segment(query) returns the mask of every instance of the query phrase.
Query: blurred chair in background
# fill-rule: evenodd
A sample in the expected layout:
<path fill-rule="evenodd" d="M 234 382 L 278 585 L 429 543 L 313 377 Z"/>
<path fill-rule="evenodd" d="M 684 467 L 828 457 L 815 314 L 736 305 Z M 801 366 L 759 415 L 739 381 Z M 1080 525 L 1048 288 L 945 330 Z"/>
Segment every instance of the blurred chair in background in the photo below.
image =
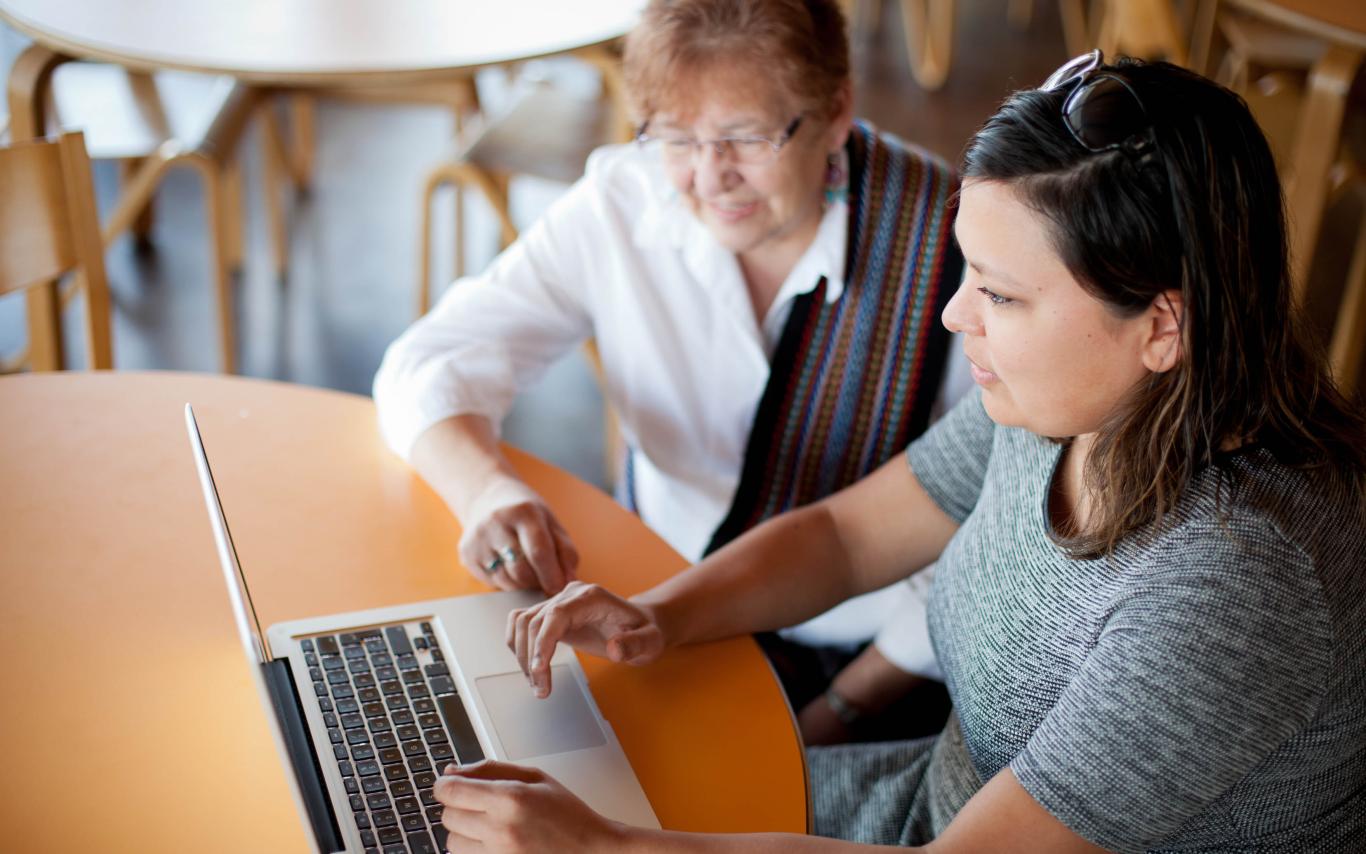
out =
<path fill-rule="evenodd" d="M 68 288 L 85 294 L 86 344 L 87 361 L 92 369 L 112 368 L 110 305 L 90 165 L 81 133 L 63 134 L 59 139 L 26 141 L 0 148 L 0 295 L 38 286 L 55 302 L 55 294 L 43 286 L 69 273 Z M 22 355 L 3 364 L 6 372 L 26 367 Z M 49 311 L 60 315 L 59 305 L 48 305 Z"/>

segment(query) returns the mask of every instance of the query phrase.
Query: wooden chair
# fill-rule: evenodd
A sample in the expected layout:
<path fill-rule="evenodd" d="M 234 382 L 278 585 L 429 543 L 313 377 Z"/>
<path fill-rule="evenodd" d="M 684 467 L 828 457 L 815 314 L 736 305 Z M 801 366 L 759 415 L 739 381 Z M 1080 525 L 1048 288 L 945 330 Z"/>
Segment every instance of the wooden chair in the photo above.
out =
<path fill-rule="evenodd" d="M 11 75 L 48 77 L 37 126 L 21 130 L 16 123 L 16 140 L 44 132 L 50 135 L 73 130 L 83 131 L 90 159 L 117 161 L 122 178 L 121 192 L 103 227 L 102 238 L 107 246 L 128 230 L 144 239 L 150 229 L 155 191 L 171 168 L 190 166 L 202 179 L 211 252 L 210 275 L 218 308 L 221 365 L 229 374 L 236 369 L 234 320 L 232 308 L 231 271 L 240 264 L 242 253 L 240 171 L 236 153 L 239 141 L 257 108 L 258 92 L 229 78 L 174 72 L 141 73 L 110 64 L 71 61 L 41 45 L 32 44 L 18 57 Z M 283 274 L 285 259 L 283 218 L 278 205 L 267 205 L 276 271 Z"/>
<path fill-rule="evenodd" d="M 512 178 L 521 174 L 570 184 L 582 175 L 588 155 L 598 146 L 630 137 L 616 105 L 611 99 L 572 96 L 549 85 L 537 85 L 524 95 L 508 112 L 489 121 L 450 160 L 432 169 L 425 179 L 422 203 L 420 276 L 417 298 L 418 314 L 424 314 L 430 306 L 431 248 L 431 207 L 435 193 L 445 185 L 478 190 L 492 207 L 500 227 L 500 245 L 504 248 L 516 240 L 518 233 L 509 209 L 509 186 Z M 457 222 L 456 237 L 456 276 L 463 274 L 463 236 Z M 614 83 L 604 83 L 609 90 Z"/>
<path fill-rule="evenodd" d="M 0 295 L 47 283 L 69 273 L 74 284 L 86 297 L 86 346 L 89 364 L 94 369 L 112 368 L 109 296 L 89 160 L 81 133 L 68 133 L 54 140 L 34 140 L 0 148 Z M 22 368 L 22 358 L 17 363 L 4 366 L 8 369 Z M 47 306 L 55 314 L 57 306 Z"/>

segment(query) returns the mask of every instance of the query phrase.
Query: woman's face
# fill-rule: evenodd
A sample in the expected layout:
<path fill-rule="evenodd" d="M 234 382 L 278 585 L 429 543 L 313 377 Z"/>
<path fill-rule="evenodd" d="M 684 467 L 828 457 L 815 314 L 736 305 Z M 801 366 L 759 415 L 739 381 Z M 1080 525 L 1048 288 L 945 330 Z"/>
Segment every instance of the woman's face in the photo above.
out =
<path fill-rule="evenodd" d="M 1170 368 L 1180 345 L 1175 316 L 1180 306 L 1165 305 L 1163 299 L 1133 318 L 1120 318 L 1078 284 L 1052 247 L 1046 219 L 1019 199 L 1010 184 L 969 180 L 963 185 L 955 230 L 967 264 L 965 279 L 943 312 L 943 320 L 948 329 L 965 333 L 964 347 L 989 416 L 1000 425 L 1023 427 L 1039 435 L 1063 438 L 1095 432 L 1150 371 Z"/>
<path fill-rule="evenodd" d="M 647 132 L 653 137 L 710 140 L 722 137 L 763 136 L 778 141 L 796 117 L 802 118 L 796 132 L 771 161 L 759 164 L 738 163 L 732 152 L 717 153 L 716 146 L 702 146 L 681 162 L 666 157 L 664 170 L 691 210 L 723 246 L 738 255 L 792 251 L 794 263 L 815 236 L 821 217 L 828 155 L 842 148 L 850 128 L 849 108 L 843 108 L 833 122 L 828 115 L 802 114 L 794 100 L 761 74 L 738 67 L 720 67 L 699 75 L 689 90 L 699 93 L 686 109 L 662 110 L 651 117 Z"/>

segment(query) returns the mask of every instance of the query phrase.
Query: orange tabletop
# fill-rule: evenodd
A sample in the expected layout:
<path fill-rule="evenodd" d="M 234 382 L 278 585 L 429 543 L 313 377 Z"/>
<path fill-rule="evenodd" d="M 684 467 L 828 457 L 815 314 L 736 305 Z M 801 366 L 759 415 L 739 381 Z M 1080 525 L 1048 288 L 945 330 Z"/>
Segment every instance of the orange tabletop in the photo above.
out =
<path fill-rule="evenodd" d="M 193 403 L 240 558 L 263 623 L 483 591 L 457 562 L 459 527 L 438 497 L 381 443 L 371 400 L 358 396 L 256 380 L 169 373 L 64 373 L 0 378 L 0 671 L 0 752 L 8 760 L 0 781 L 0 851 L 307 851 L 312 843 L 289 795 L 288 770 L 278 757 L 235 630 L 184 426 L 183 405 Z M 632 668 L 583 657 L 593 694 L 614 728 L 663 827 L 704 831 L 806 831 L 807 805 L 802 751 L 784 697 L 752 640 L 736 640 L 673 650 L 652 666 Z M 510 450 L 522 475 L 544 495 L 580 547 L 582 578 L 630 595 L 683 568 L 684 560 L 604 494 L 541 460 Z"/>

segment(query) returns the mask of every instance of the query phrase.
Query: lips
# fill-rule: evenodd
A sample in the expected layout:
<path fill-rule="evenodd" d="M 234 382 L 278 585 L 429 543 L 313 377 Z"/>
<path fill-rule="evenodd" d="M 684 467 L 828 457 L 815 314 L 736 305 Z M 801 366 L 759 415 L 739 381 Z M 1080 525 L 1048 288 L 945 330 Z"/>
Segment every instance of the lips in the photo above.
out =
<path fill-rule="evenodd" d="M 999 378 L 996 374 L 983 368 L 975 361 L 969 357 L 968 359 L 973 379 L 977 384 L 984 386 L 998 382 Z"/>
<path fill-rule="evenodd" d="M 731 223 L 737 222 L 754 213 L 758 208 L 758 202 L 751 202 L 747 204 L 740 205 L 706 202 L 707 207 L 713 216 L 722 222 Z"/>

